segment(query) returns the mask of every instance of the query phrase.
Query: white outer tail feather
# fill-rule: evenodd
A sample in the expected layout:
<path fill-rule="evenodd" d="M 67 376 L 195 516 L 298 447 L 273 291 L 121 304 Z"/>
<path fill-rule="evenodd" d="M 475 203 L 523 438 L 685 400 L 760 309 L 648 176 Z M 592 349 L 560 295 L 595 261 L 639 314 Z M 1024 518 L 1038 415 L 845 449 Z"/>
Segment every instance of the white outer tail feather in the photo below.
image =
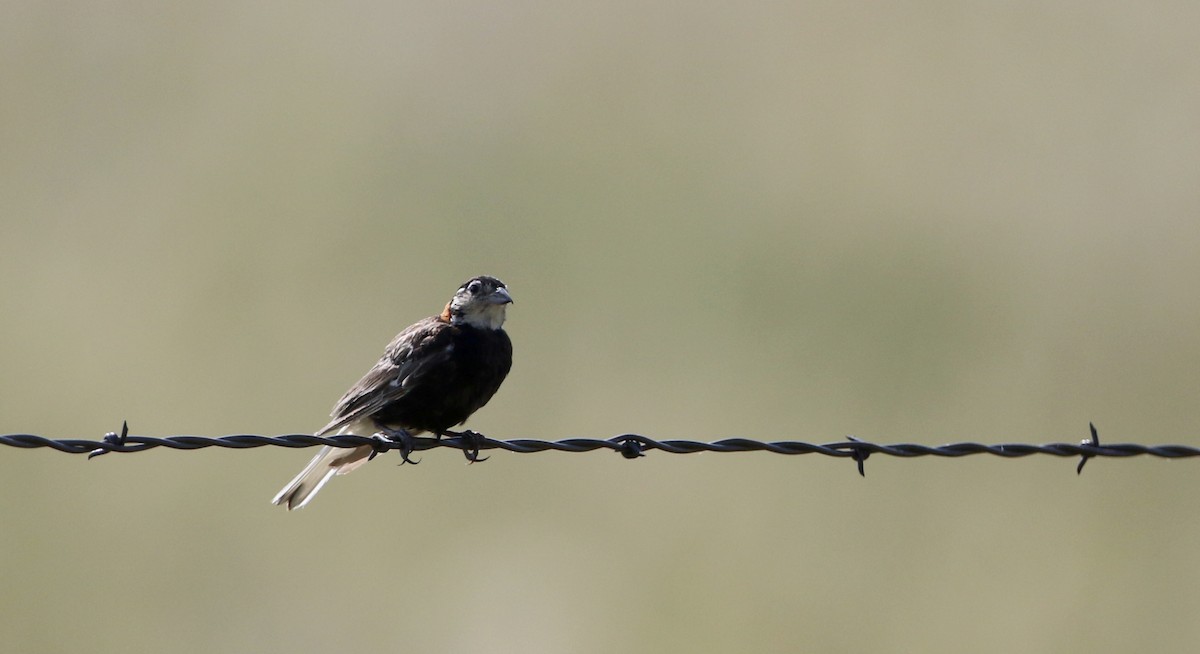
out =
<path fill-rule="evenodd" d="M 350 449 L 324 446 L 301 472 L 273 498 L 272 503 L 278 505 L 285 505 L 290 510 L 303 508 L 334 475 L 346 474 L 365 464 L 373 451 L 372 446 L 362 446 Z M 344 426 L 337 431 L 337 435 L 351 434 L 368 436 L 376 431 L 374 424 L 365 424 L 360 420 Z"/>

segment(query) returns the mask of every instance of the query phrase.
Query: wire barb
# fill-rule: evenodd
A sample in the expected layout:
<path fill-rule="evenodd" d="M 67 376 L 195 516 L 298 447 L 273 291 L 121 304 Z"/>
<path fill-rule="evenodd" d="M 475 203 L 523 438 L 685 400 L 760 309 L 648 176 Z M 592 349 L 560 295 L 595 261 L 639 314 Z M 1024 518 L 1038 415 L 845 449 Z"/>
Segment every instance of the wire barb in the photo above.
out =
<path fill-rule="evenodd" d="M 123 421 L 122 427 L 120 433 L 114 432 L 109 432 L 103 437 L 103 442 L 122 447 L 125 443 L 128 435 L 128 425 L 127 421 Z M 109 450 L 102 448 L 97 448 L 88 454 L 88 460 L 101 455 L 106 454 Z"/>
<path fill-rule="evenodd" d="M 638 436 L 629 434 L 618 437 L 613 440 L 620 440 L 620 446 L 618 450 L 623 457 L 627 459 L 634 459 L 645 456 L 643 449 Z"/>
<path fill-rule="evenodd" d="M 865 472 L 864 468 L 865 460 L 870 456 L 870 452 L 864 448 L 858 447 L 851 448 L 852 458 L 856 461 L 858 473 L 865 479 Z M 851 435 L 847 435 L 847 440 L 857 443 L 863 442 Z"/>
<path fill-rule="evenodd" d="M 1089 422 L 1090 434 L 1090 439 L 1084 439 L 1080 444 L 1086 446 L 1099 447 L 1100 443 L 1097 430 L 1093 423 Z M 1087 462 L 1093 455 L 1086 452 L 1083 452 L 1077 467 L 1077 475 L 1081 475 L 1082 470 Z"/>

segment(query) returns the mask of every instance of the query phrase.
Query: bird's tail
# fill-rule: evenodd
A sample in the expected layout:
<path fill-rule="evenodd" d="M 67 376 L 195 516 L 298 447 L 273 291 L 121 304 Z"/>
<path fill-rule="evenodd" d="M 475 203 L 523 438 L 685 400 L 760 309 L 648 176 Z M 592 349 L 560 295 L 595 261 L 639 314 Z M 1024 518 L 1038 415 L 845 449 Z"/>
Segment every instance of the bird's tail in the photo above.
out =
<path fill-rule="evenodd" d="M 307 504 L 334 474 L 345 474 L 357 468 L 366 462 L 373 451 L 372 446 L 362 446 L 350 449 L 324 446 L 302 471 L 273 498 L 273 504 L 284 505 L 290 510 L 301 508 Z M 338 432 L 348 431 L 344 428 Z"/>

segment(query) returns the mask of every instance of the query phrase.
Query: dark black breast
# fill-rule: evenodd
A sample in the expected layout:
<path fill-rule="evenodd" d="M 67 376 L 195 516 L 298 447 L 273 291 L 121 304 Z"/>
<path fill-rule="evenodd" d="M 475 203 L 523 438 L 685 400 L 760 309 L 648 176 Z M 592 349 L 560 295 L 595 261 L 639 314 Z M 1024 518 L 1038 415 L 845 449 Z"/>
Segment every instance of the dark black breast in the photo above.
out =
<path fill-rule="evenodd" d="M 512 360 L 512 344 L 504 330 L 491 330 L 439 323 L 418 346 L 407 352 L 397 351 L 393 354 L 401 359 L 393 362 L 399 370 L 409 369 L 413 371 L 373 414 L 380 423 L 439 433 L 463 422 L 473 413 L 488 402 L 500 386 L 511 368 Z"/>

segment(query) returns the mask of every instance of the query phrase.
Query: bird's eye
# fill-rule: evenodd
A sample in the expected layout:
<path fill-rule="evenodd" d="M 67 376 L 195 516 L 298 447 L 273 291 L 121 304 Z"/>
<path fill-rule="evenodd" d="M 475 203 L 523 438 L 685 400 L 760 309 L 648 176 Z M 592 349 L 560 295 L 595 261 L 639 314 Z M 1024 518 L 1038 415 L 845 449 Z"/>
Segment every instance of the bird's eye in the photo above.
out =
<path fill-rule="evenodd" d="M 471 282 L 468 286 L 468 291 L 472 293 L 478 293 L 481 289 L 482 285 L 480 281 L 476 280 Z"/>

